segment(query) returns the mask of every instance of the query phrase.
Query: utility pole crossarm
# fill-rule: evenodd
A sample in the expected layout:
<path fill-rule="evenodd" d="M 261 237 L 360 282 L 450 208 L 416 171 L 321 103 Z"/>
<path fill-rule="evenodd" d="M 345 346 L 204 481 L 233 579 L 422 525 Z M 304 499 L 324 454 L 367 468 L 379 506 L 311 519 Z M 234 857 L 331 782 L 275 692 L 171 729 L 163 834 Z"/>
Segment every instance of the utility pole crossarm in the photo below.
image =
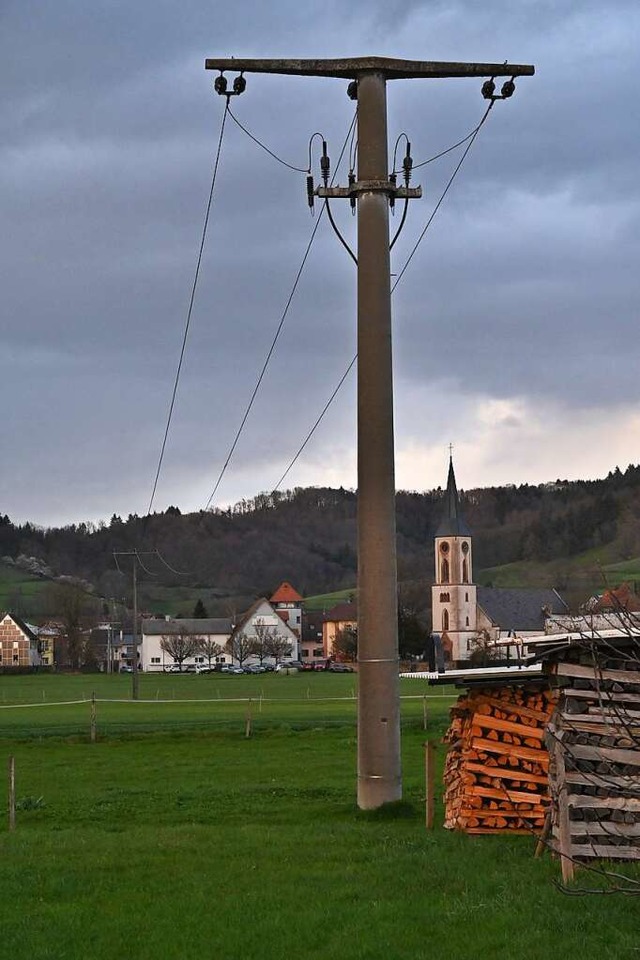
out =
<path fill-rule="evenodd" d="M 536 69 L 531 65 L 500 63 L 469 63 L 407 60 L 379 57 L 365 57 L 361 58 L 303 60 L 295 59 L 228 59 L 206 58 L 204 68 L 211 70 L 308 76 L 327 76 L 348 79 L 358 79 L 363 73 L 376 72 L 384 75 L 386 79 L 480 77 L 501 77 L 532 76 Z"/>

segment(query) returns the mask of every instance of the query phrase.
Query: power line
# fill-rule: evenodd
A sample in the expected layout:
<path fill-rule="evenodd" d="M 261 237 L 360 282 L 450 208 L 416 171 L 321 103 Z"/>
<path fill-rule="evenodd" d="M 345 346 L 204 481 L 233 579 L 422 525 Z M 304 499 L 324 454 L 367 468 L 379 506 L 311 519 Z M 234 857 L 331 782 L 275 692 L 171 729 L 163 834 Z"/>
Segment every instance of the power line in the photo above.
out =
<path fill-rule="evenodd" d="M 295 278 L 293 286 L 286 303 L 275 333 L 243 416 L 225 461 L 221 469 L 211 494 L 208 499 L 204 509 L 208 509 L 215 496 L 224 476 L 240 438 L 277 343 L 302 274 L 322 218 L 323 208 L 316 222 Z M 355 112 L 345 139 L 336 167 L 336 174 L 338 169 L 357 118 L 357 112 Z"/>
<path fill-rule="evenodd" d="M 338 383 L 318 418 L 292 460 L 280 479 L 273 489 L 273 492 L 277 491 L 296 462 L 323 418 L 357 360 L 357 354 L 355 355 Z"/>
<path fill-rule="evenodd" d="M 188 307 L 183 338 L 176 373 L 162 445 L 151 495 L 147 512 L 147 516 L 150 514 L 156 492 L 163 461 L 178 388 L 186 347 L 200 271 L 216 180 L 219 164 L 227 114 L 230 113 L 229 106 L 228 98 L 223 114 L 205 216 Z"/>
<path fill-rule="evenodd" d="M 396 289 L 415 253 L 428 230 L 467 156 L 479 132 L 487 118 L 492 108 L 495 101 L 492 100 L 489 104 L 484 115 L 472 135 L 461 157 L 434 208 L 426 224 L 407 259 L 402 269 L 398 275 L 391 289 L 391 294 Z"/>
<path fill-rule="evenodd" d="M 304 173 L 308 172 L 307 168 L 301 168 L 289 163 L 278 156 L 258 138 L 247 129 L 236 117 L 230 109 L 227 101 L 227 111 L 230 117 L 243 132 L 255 143 L 263 150 L 279 163 L 284 166 L 294 171 Z"/>
<path fill-rule="evenodd" d="M 489 107 L 483 116 L 479 124 L 464 137 L 451 146 L 424 161 L 413 165 L 413 170 L 429 164 L 437 160 L 446 155 L 465 143 L 476 135 L 486 118 Z"/>
<path fill-rule="evenodd" d="M 467 140 L 470 141 L 440 197 L 415 245 L 391 289 L 391 293 L 393 293 L 405 272 L 419 245 L 434 219 L 436 214 L 462 165 L 476 137 L 488 116 L 494 101 L 491 101 L 480 122 L 472 132 L 455 146 L 459 146 Z M 277 491 L 296 462 L 318 427 L 358 359 L 356 353 L 341 378 L 319 416 L 310 430 L 279 481 L 273 489 Z M 452 147 L 439 156 L 449 152 L 456 147 Z M 424 161 L 420 166 L 431 161 Z"/>

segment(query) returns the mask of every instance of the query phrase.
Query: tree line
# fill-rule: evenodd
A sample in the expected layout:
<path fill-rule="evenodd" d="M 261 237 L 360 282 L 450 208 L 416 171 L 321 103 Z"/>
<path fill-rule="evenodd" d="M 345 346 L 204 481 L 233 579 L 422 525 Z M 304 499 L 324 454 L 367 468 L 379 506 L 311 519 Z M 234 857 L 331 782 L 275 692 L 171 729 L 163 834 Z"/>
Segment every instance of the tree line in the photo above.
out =
<path fill-rule="evenodd" d="M 356 579 L 356 529 L 357 495 L 354 490 L 313 487 L 256 496 L 227 509 L 182 514 L 176 506 L 143 518 L 134 514 L 95 524 L 81 523 L 49 529 L 29 523 L 16 524 L 0 513 L 0 557 L 15 563 L 22 557 L 43 565 L 51 575 L 72 577 L 91 583 L 97 596 L 127 598 L 131 587 L 125 571 L 117 571 L 112 554 L 134 549 L 150 551 L 155 584 L 213 589 L 220 597 L 268 595 L 282 580 L 292 581 L 303 596 L 354 586 Z M 523 560 L 545 561 L 573 556 L 596 546 L 611 545 L 614 557 L 621 560 L 640 554 L 640 466 L 630 465 L 624 472 L 617 468 L 604 479 L 589 481 L 557 480 L 548 484 L 493 487 L 460 491 L 461 505 L 474 537 L 475 570 Z M 433 566 L 433 539 L 443 508 L 443 489 L 424 492 L 399 491 L 397 495 L 397 537 L 399 578 L 404 581 L 431 581 Z"/>

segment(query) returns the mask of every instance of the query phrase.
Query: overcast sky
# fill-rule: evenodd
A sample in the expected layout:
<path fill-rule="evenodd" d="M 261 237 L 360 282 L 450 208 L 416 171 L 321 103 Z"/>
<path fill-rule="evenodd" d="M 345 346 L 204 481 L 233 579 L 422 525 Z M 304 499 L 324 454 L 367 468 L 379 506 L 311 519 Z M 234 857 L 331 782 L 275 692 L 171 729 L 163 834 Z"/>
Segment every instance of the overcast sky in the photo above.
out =
<path fill-rule="evenodd" d="M 316 7 L 295 3 L 116 0 L 0 0 L 0 52 L 3 80 L 0 114 L 2 434 L 1 514 L 48 525 L 147 511 L 167 418 L 224 106 L 203 66 L 205 57 L 334 57 L 375 55 L 418 59 L 534 63 L 537 75 L 519 80 L 514 98 L 496 104 L 393 297 L 397 486 L 430 490 L 446 481 L 448 443 L 453 443 L 459 487 L 599 476 L 640 459 L 640 387 L 638 375 L 640 264 L 637 75 L 640 10 L 637 0 L 478 2 L 328 1 Z M 179 390 L 154 508 L 202 509 L 211 495 L 285 305 L 315 222 L 307 210 L 304 175 L 280 166 L 227 120 L 205 251 Z M 355 353 L 355 268 L 323 219 L 265 379 L 214 503 L 221 506 L 275 486 Z M 320 130 L 335 164 L 354 112 L 343 80 L 252 75 L 231 108 L 245 126 L 287 162 L 306 168 L 310 135 Z M 478 79 L 392 81 L 388 86 L 390 147 L 406 132 L 416 165 L 472 131 L 485 109 Z M 356 485 L 355 380 L 352 374 L 284 485 Z M 399 273 L 460 156 L 460 150 L 415 172 L 425 196 L 410 205 L 408 224 L 393 250 L 392 271 Z M 347 237 L 356 240 L 347 202 L 334 209 Z"/>

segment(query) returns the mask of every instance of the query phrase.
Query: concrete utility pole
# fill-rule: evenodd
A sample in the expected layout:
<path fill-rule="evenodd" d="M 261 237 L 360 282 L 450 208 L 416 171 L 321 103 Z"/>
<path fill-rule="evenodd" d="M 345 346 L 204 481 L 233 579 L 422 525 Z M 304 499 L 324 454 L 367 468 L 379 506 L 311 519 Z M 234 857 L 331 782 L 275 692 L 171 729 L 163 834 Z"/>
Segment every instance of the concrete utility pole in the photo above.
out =
<path fill-rule="evenodd" d="M 292 60 L 206 59 L 206 70 L 332 77 L 351 80 L 350 95 L 358 100 L 358 181 L 349 188 L 319 188 L 318 196 L 356 196 L 358 212 L 358 639 L 359 654 L 358 735 L 358 806 L 368 810 L 402 798 L 398 661 L 395 502 L 389 236 L 389 197 L 420 196 L 420 191 L 396 187 L 389 179 L 387 151 L 386 82 L 392 79 L 469 77 L 513 77 L 535 73 L 532 65 L 425 62 L 369 57 L 343 60 Z"/>
<path fill-rule="evenodd" d="M 131 557 L 133 562 L 132 577 L 133 622 L 132 637 L 133 644 L 131 665 L 132 669 L 132 699 L 135 700 L 139 699 L 139 677 L 138 654 L 138 610 L 137 585 L 138 563 L 140 562 L 139 551 L 115 551 L 113 555 L 119 570 L 120 570 L 117 560 L 118 557 Z"/>

